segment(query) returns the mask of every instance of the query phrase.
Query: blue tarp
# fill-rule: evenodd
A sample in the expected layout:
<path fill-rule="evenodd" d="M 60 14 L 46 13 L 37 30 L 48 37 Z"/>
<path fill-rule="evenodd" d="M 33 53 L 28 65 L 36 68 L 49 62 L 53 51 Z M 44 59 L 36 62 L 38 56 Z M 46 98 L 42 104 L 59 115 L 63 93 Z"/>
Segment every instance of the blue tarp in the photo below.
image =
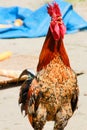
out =
<path fill-rule="evenodd" d="M 4 7 L 0 7 L 0 24 L 12 24 L 13 26 L 6 28 L 0 28 L 0 38 L 19 38 L 24 37 L 31 38 L 45 36 L 47 33 L 49 27 L 50 21 L 51 20 L 50 17 L 47 12 L 47 4 L 44 5 L 38 9 L 34 11 L 31 10 L 26 8 L 22 8 L 17 6 L 15 7 L 8 7 L 10 8 Z M 59 5 L 61 10 L 64 23 L 66 25 L 67 31 L 66 33 L 72 33 L 76 32 L 80 30 L 87 29 L 87 22 L 73 10 L 73 6 L 71 4 L 61 0 L 55 0 Z M 23 20 L 23 25 L 21 26 L 14 26 L 14 21 L 17 19 L 19 19 Z"/>

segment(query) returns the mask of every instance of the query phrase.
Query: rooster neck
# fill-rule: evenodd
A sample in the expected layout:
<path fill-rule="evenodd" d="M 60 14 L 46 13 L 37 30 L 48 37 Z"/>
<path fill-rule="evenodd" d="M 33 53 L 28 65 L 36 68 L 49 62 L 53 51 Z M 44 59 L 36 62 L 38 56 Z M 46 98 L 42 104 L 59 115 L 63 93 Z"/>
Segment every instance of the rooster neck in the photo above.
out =
<path fill-rule="evenodd" d="M 39 71 L 47 66 L 47 64 L 49 64 L 51 60 L 56 56 L 54 55 L 59 55 L 66 66 L 70 67 L 69 59 L 64 46 L 63 41 L 61 38 L 57 41 L 55 41 L 50 30 L 50 27 L 47 35 L 46 38 L 46 39 L 43 45 L 39 58 L 38 66 L 37 67 L 37 71 Z"/>

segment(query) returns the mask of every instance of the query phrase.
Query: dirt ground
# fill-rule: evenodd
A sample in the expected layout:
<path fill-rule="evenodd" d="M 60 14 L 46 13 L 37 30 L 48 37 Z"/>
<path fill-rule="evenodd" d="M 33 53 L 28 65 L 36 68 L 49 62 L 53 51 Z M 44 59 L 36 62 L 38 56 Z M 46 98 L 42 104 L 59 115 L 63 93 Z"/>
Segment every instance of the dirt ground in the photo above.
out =
<path fill-rule="evenodd" d="M 64 38 L 66 48 L 70 59 L 72 68 L 77 72 L 84 72 L 84 74 L 78 77 L 78 84 L 80 89 L 80 93 L 79 98 L 78 108 L 71 119 L 70 120 L 65 130 L 87 130 L 87 82 L 87 31 L 84 31 L 76 33 L 73 34 L 65 35 L 65 40 Z M 36 66 L 38 61 L 38 57 L 45 38 L 46 37 L 41 37 L 43 38 L 35 38 L 31 39 L 27 38 L 13 39 L 0 39 L 0 52 L 9 51 L 13 52 L 11 58 L 8 59 L 2 62 L 0 62 L 0 69 L 5 69 L 22 70 L 26 68 L 30 68 L 34 70 L 35 71 L 36 70 Z M 18 99 L 19 91 L 20 87 L 16 87 L 12 88 L 3 90 L 0 90 L 0 130 L 25 130 L 23 129 L 29 130 L 33 130 L 31 126 L 28 121 L 27 117 L 23 117 L 23 115 L 21 115 L 20 108 L 18 105 Z M 28 0 L 20 0 L 22 1 L 14 0 L 16 1 L 12 0 L 4 1 L 6 0 L 0 0 L 0 6 L 16 6 L 14 5 L 35 9 L 42 5 L 44 1 L 44 0 L 39 1 L 39 0 L 36 1 L 34 0 L 31 2 Z M 74 4 L 74 8 L 87 22 L 87 1 L 83 2 L 85 3 L 81 2 L 76 4 Z M 53 126 L 53 122 L 48 122 L 50 123 L 47 123 L 44 129 L 45 130 L 52 130 Z M 2 79 L 1 77 L 0 81 Z"/>

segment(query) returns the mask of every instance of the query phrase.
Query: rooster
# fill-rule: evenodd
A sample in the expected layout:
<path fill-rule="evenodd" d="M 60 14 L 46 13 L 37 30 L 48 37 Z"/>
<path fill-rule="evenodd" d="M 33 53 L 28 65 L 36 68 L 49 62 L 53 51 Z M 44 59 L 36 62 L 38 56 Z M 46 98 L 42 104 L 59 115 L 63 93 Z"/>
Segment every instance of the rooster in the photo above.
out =
<path fill-rule="evenodd" d="M 36 75 L 32 73 L 27 69 L 25 69 L 22 73 L 19 78 L 24 75 L 28 75 L 27 79 L 23 84 L 20 89 L 19 100 L 19 104 L 21 104 L 21 112 L 25 111 L 25 115 L 28 115 L 28 118 L 34 130 L 42 130 L 47 120 L 48 121 L 54 121 L 54 130 L 64 130 L 65 126 L 67 125 L 68 121 L 72 116 L 77 107 L 79 93 L 79 89 L 77 83 L 77 77 L 76 73 L 72 70 L 67 53 L 64 46 L 63 40 L 66 29 L 64 25 L 59 7 L 57 3 L 52 3 L 54 4 L 49 4 L 47 8 L 48 12 L 51 17 L 51 20 L 49 29 L 44 43 L 39 57 L 39 61 L 37 67 L 37 73 Z"/>

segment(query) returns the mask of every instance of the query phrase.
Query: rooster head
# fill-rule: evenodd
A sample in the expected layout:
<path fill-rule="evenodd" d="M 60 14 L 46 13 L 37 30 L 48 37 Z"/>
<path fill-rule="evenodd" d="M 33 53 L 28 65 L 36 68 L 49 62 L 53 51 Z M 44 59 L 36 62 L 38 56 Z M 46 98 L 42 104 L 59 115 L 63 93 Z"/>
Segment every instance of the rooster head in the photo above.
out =
<path fill-rule="evenodd" d="M 59 37 L 64 38 L 64 35 L 66 31 L 66 28 L 63 22 L 61 12 L 59 7 L 57 3 L 55 2 L 52 4 L 48 4 L 47 11 L 48 9 L 48 13 L 51 17 L 50 29 L 53 36 L 55 40 L 59 40 L 61 38 Z"/>

